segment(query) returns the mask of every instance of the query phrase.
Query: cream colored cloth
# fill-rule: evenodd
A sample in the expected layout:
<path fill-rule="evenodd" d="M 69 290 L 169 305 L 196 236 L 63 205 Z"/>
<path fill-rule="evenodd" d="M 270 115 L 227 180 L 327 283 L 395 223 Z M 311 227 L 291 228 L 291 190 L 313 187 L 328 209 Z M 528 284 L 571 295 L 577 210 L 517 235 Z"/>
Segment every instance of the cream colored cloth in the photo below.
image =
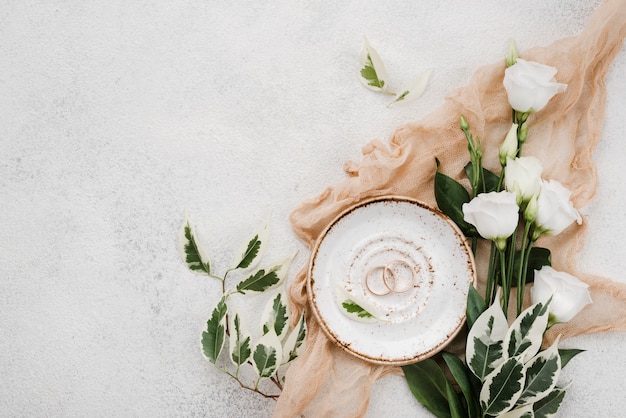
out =
<path fill-rule="evenodd" d="M 464 177 L 464 167 L 468 160 L 466 140 L 458 127 L 459 114 L 465 115 L 475 137 L 482 138 L 485 167 L 499 172 L 497 150 L 510 126 L 510 110 L 502 83 L 505 65 L 501 62 L 480 68 L 467 86 L 452 93 L 440 108 L 419 122 L 400 127 L 387 144 L 375 141 L 365 146 L 361 163 L 347 162 L 345 168 L 351 177 L 327 189 L 318 197 L 304 203 L 293 211 L 291 220 L 295 233 L 312 248 L 323 229 L 345 208 L 367 197 L 392 194 L 414 197 L 434 206 L 433 180 L 436 156 L 440 161 L 443 172 L 459 180 Z M 597 181 L 592 152 L 601 134 L 605 104 L 605 78 L 613 58 L 620 51 L 626 31 L 626 2 L 622 0 L 607 0 L 597 9 L 580 36 L 560 40 L 547 47 L 537 47 L 522 53 L 521 57 L 558 68 L 557 81 L 569 84 L 566 92 L 555 96 L 547 107 L 529 118 L 530 134 L 523 150 L 524 155 L 538 156 L 544 167 L 544 177 L 558 180 L 572 191 L 574 206 L 581 207 L 594 197 Z M 308 317 L 309 332 L 305 351 L 288 369 L 285 387 L 274 412 L 274 417 L 361 417 L 367 409 L 373 383 L 386 374 L 399 372 L 397 368 L 370 364 L 345 353 L 328 340 L 312 317 Z M 594 302 L 569 323 L 554 327 L 546 338 L 551 341 L 558 332 L 563 338 L 580 334 L 614 330 L 626 330 L 626 286 L 604 278 L 578 274 L 575 258 L 583 243 L 587 224 L 570 228 L 559 236 L 541 240 L 538 244 L 552 249 L 553 267 L 576 275 L 589 284 Z M 295 315 L 307 307 L 306 274 L 303 270 L 290 287 L 290 296 Z M 482 247 L 477 257 L 480 286 L 484 284 L 485 251 Z"/>

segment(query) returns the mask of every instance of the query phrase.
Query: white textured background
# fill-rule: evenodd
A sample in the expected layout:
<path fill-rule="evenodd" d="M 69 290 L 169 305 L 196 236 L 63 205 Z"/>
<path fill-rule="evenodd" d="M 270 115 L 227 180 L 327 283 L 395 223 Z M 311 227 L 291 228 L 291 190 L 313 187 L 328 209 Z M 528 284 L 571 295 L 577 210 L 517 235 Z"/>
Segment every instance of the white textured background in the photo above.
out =
<path fill-rule="evenodd" d="M 0 416 L 174 416 L 245 417 L 270 416 L 274 403 L 243 390 L 203 360 L 198 340 L 220 292 L 218 282 L 190 274 L 179 260 L 176 238 L 186 209 L 210 252 L 216 271 L 224 272 L 242 240 L 269 214 L 272 224 L 268 263 L 299 249 L 290 276 L 305 264 L 308 253 L 291 231 L 286 216 L 297 204 L 343 178 L 342 162 L 360 159 L 360 148 L 372 139 L 387 139 L 399 124 L 419 119 L 439 105 L 448 91 L 466 83 L 476 67 L 502 59 L 509 37 L 515 37 L 521 50 L 578 33 L 600 0 L 529 0 L 468 2 L 464 0 L 382 2 L 290 1 L 62 1 L 2 0 L 0 10 Z M 608 108 L 604 134 L 595 154 L 601 180 L 595 202 L 583 209 L 592 228 L 581 262 L 584 270 L 626 281 L 624 193 L 626 53 L 619 54 L 608 78 Z M 623 386 L 625 333 L 569 339 L 563 345 L 588 349 L 566 369 L 561 382 L 573 381 L 561 417 L 621 417 L 626 406 Z M 436 69 L 423 99 L 404 107 L 386 108 L 387 98 L 365 90 L 357 79 L 357 61 L 363 35 L 367 35 L 386 63 L 391 80 L 409 79 L 430 67 Z M 398 376 L 376 384 L 368 417 L 426 416 Z M 246 312 L 251 320 L 265 300 L 260 295 Z"/>

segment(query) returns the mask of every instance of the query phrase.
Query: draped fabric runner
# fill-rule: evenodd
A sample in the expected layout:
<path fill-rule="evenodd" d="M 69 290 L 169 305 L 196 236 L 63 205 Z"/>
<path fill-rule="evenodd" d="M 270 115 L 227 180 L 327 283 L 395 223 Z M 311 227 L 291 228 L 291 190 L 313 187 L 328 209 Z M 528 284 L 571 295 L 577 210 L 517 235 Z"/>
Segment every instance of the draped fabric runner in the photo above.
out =
<path fill-rule="evenodd" d="M 458 126 L 458 117 L 463 114 L 470 124 L 473 135 L 482 139 L 485 167 L 499 173 L 498 148 L 511 124 L 511 113 L 502 83 L 505 66 L 503 62 L 479 68 L 468 85 L 453 92 L 438 109 L 419 122 L 405 125 L 396 131 L 387 145 L 377 140 L 363 147 L 363 160 L 359 163 L 349 162 L 344 165 L 349 178 L 327 189 L 318 197 L 302 204 L 292 212 L 291 221 L 294 231 L 311 248 L 322 231 L 343 209 L 368 197 L 393 194 L 414 197 L 435 207 L 433 182 L 436 156 L 444 173 L 461 181 L 468 158 L 466 141 Z M 607 0 L 596 11 L 579 36 L 560 40 L 547 47 L 536 47 L 522 53 L 520 57 L 557 67 L 557 81 L 568 84 L 567 91 L 555 96 L 545 108 L 530 118 L 528 139 L 522 153 L 540 158 L 544 168 L 544 177 L 558 180 L 573 192 L 572 199 L 576 208 L 587 204 L 594 196 L 597 180 L 592 151 L 600 137 L 604 115 L 606 90 L 604 80 L 614 57 L 620 51 L 626 31 L 626 3 L 622 0 Z M 360 417 L 367 411 L 372 383 L 387 374 L 400 372 L 398 368 L 367 363 L 346 353 L 329 341 L 312 317 L 308 315 L 309 333 L 304 351 L 288 370 L 285 387 L 274 412 L 274 417 L 319 416 Z M 574 225 L 558 236 L 539 239 L 538 245 L 551 248 L 553 268 L 572 273 L 589 284 L 593 302 L 569 323 L 553 327 L 545 338 L 551 342 L 559 333 L 564 338 L 581 334 L 615 330 L 626 331 L 626 285 L 604 278 L 578 273 L 575 255 L 581 250 L 588 225 L 584 221 L 582 226 Z M 302 309 L 307 309 L 306 271 L 302 271 L 290 288 L 290 299 L 297 318 Z M 485 280 L 485 252 L 477 254 L 479 279 Z"/>

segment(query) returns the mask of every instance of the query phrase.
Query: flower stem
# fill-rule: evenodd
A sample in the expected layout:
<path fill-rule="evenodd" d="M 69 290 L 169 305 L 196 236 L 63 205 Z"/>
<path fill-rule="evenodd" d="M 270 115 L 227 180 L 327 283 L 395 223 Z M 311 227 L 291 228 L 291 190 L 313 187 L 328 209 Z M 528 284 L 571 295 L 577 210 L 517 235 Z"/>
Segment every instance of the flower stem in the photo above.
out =
<path fill-rule="evenodd" d="M 491 241 L 491 246 L 490 250 L 488 271 L 485 298 L 487 305 L 491 305 L 493 299 L 494 285 L 495 259 L 496 261 L 495 247 L 495 243 Z"/>
<path fill-rule="evenodd" d="M 498 249 L 500 258 L 500 269 L 503 290 L 503 302 L 502 306 L 505 317 L 508 311 L 509 297 L 510 284 L 508 281 L 506 271 L 506 260 L 505 249 L 502 250 Z"/>
<path fill-rule="evenodd" d="M 532 239 L 529 239 L 529 234 L 532 224 L 531 222 L 526 222 L 523 235 L 520 256 L 520 262 L 517 279 L 517 315 L 520 315 L 522 308 L 525 288 L 526 276 L 528 266 L 529 256 L 533 243 Z"/>

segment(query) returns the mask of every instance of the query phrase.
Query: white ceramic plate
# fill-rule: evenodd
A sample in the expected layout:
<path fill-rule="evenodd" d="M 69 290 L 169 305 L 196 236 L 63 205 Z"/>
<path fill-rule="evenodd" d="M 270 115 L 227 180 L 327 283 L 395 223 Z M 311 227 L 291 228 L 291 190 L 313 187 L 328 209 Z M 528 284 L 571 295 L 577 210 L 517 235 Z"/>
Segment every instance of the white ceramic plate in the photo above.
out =
<path fill-rule="evenodd" d="M 440 351 L 459 331 L 464 324 L 467 294 L 470 285 L 476 282 L 473 256 L 460 230 L 441 212 L 409 198 L 392 196 L 375 198 L 358 204 L 344 211 L 323 232 L 313 249 L 308 276 L 308 293 L 314 313 L 326 334 L 343 349 L 358 357 L 375 363 L 400 365 L 422 360 Z M 389 263 L 399 259 L 415 268 L 416 273 L 413 285 L 408 291 L 378 296 L 369 292 L 363 278 L 372 268 Z M 338 286 L 362 301 L 382 319 L 367 323 L 356 321 L 343 314 L 337 300 Z"/>

